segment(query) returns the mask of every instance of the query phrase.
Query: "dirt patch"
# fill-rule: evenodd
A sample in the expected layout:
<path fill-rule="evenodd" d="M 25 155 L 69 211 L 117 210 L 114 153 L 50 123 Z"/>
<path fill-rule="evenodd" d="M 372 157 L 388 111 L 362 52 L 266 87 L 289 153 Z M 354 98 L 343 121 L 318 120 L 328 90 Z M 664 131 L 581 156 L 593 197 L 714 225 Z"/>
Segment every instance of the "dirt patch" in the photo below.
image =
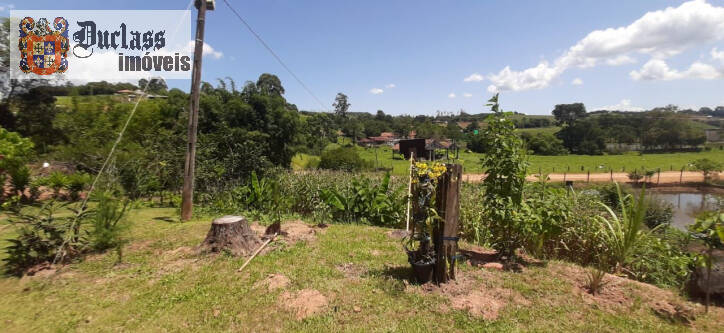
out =
<path fill-rule="evenodd" d="M 408 231 L 404 230 L 391 230 L 386 233 L 388 237 L 392 238 L 393 239 L 401 239 L 408 235 Z"/>
<path fill-rule="evenodd" d="M 144 250 L 149 248 L 153 242 L 152 240 L 143 240 L 145 241 L 141 241 L 133 242 L 127 245 L 124 249 L 124 250 L 128 252 L 132 252 Z"/>
<path fill-rule="evenodd" d="M 648 284 L 609 274 L 605 275 L 604 280 L 606 284 L 596 295 L 592 295 L 586 287 L 586 270 L 582 267 L 557 264 L 551 267 L 551 271 L 573 284 L 573 294 L 581 297 L 584 302 L 591 305 L 595 305 L 609 312 L 628 311 L 637 300 L 641 302 L 659 316 L 674 322 L 678 322 L 687 324 L 692 322 L 701 311 L 700 306 L 680 300 L 673 292 Z"/>
<path fill-rule="evenodd" d="M 300 220 L 294 221 L 287 221 L 281 225 L 281 232 L 282 240 L 288 244 L 294 244 L 301 241 L 310 242 L 316 239 L 316 234 L 319 229 L 317 229 L 312 226 L 307 224 Z"/>
<path fill-rule="evenodd" d="M 267 278 L 255 284 L 255 287 L 258 288 L 266 286 L 267 290 L 271 292 L 277 289 L 285 289 L 290 284 L 290 280 L 286 276 L 279 274 L 270 274 Z"/>
<path fill-rule="evenodd" d="M 510 289 L 495 287 L 492 288 L 484 286 L 479 280 L 492 280 L 490 274 L 482 271 L 466 272 L 461 271 L 457 273 L 456 280 L 452 280 L 439 286 L 431 283 L 420 286 L 408 286 L 408 289 L 414 290 L 418 288 L 424 294 L 435 294 L 443 296 L 449 300 L 449 304 L 443 304 L 439 310 L 443 313 L 448 312 L 450 307 L 454 309 L 466 311 L 475 317 L 482 318 L 486 320 L 495 320 L 499 315 L 500 311 L 510 304 L 525 306 L 532 304 L 516 291 Z"/>
<path fill-rule="evenodd" d="M 294 220 L 281 223 L 281 230 L 276 239 L 277 241 L 281 241 L 288 245 L 292 245 L 301 241 L 310 242 L 315 240 L 317 232 L 323 232 L 323 229 L 307 224 L 300 220 Z M 257 222 L 250 224 L 250 228 L 261 237 L 265 234 L 266 226 L 261 225 Z M 265 249 L 261 254 L 268 252 L 273 247 L 268 247 L 269 250 Z"/>
<path fill-rule="evenodd" d="M 336 269 L 344 274 L 347 279 L 358 279 L 362 276 L 367 273 L 368 269 L 363 266 L 350 263 L 344 263 L 346 264 L 336 265 Z"/>
<path fill-rule="evenodd" d="M 279 304 L 288 310 L 294 312 L 297 320 L 300 320 L 323 312 L 326 308 L 328 304 L 327 298 L 318 291 L 311 289 L 305 289 L 295 293 L 285 292 L 279 297 Z"/>

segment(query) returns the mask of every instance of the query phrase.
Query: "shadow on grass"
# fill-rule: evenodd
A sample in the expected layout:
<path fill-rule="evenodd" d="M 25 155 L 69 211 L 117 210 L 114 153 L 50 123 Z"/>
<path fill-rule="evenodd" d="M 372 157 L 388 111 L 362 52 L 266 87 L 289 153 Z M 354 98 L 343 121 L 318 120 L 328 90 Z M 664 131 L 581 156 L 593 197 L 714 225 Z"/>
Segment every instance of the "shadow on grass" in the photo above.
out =
<path fill-rule="evenodd" d="M 169 223 L 179 223 L 179 219 L 174 217 L 166 216 L 161 216 L 159 217 L 154 217 L 153 220 L 166 222 Z"/>

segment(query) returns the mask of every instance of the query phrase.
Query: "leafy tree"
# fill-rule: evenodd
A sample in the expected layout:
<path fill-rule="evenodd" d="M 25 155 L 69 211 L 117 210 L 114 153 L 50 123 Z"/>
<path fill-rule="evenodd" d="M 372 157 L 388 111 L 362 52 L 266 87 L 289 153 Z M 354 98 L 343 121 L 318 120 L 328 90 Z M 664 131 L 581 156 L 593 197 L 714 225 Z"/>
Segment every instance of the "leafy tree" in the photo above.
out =
<path fill-rule="evenodd" d="M 562 141 L 552 134 L 548 133 L 539 132 L 532 134 L 529 132 L 523 132 L 521 136 L 525 143 L 527 148 L 535 154 L 538 155 L 563 155 L 567 154 L 567 150 L 563 145 Z"/>
<path fill-rule="evenodd" d="M 341 92 L 336 95 L 335 100 L 335 101 L 332 105 L 335 109 L 335 114 L 338 116 L 342 117 L 346 117 L 350 106 L 352 105 L 348 103 L 348 96 Z"/>
<path fill-rule="evenodd" d="M 522 141 L 515 133 L 515 127 L 509 117 L 510 113 L 501 111 L 498 101 L 498 93 L 490 99 L 488 105 L 494 113 L 487 118 L 488 126 L 484 132 L 486 147 L 486 155 L 481 159 L 483 167 L 487 175 L 483 183 L 485 190 L 483 199 L 487 214 L 494 222 L 491 226 L 494 244 L 493 245 L 500 255 L 510 260 L 515 257 L 515 251 L 523 245 L 529 235 L 531 228 L 526 219 L 521 219 L 517 211 L 521 206 L 527 166 Z"/>
<path fill-rule="evenodd" d="M 354 147 L 340 147 L 333 149 L 329 149 L 322 153 L 319 167 L 323 169 L 341 170 L 348 171 L 355 171 L 360 170 L 369 166 L 369 163 L 363 160 L 359 155 Z"/>
<path fill-rule="evenodd" d="M 162 78 L 152 78 L 150 81 L 145 79 L 140 79 L 137 86 L 141 89 L 146 89 L 147 92 L 156 93 L 160 93 L 165 92 L 169 89 L 166 83 Z M 146 88 L 146 84 L 148 87 Z"/>
<path fill-rule="evenodd" d="M 559 126 L 566 125 L 571 125 L 577 120 L 586 117 L 586 111 L 585 107 L 583 103 L 575 103 L 571 104 L 557 104 L 552 112 Z"/>
<path fill-rule="evenodd" d="M 706 183 L 711 180 L 711 174 L 714 172 L 722 172 L 722 163 L 717 161 L 711 160 L 707 158 L 703 158 L 695 160 L 692 164 L 694 165 L 695 169 L 702 172 Z"/>
<path fill-rule="evenodd" d="M 62 132 L 53 127 L 53 120 L 59 111 L 55 105 L 55 97 L 44 89 L 40 88 L 32 88 L 19 96 L 19 111 L 16 116 L 16 129 L 21 135 L 31 138 L 37 147 L 42 151 L 47 151 L 50 145 L 54 144 L 62 140 L 63 136 Z"/>
<path fill-rule="evenodd" d="M 256 85 L 259 92 L 265 95 L 280 96 L 284 94 L 285 92 L 280 80 L 277 76 L 272 74 L 265 73 L 261 74 L 257 81 Z"/>
<path fill-rule="evenodd" d="M 555 135 L 562 140 L 564 146 L 572 152 L 577 154 L 600 155 L 605 148 L 605 142 L 603 134 L 595 119 L 588 118 L 590 119 L 580 120 L 575 122 L 570 125 L 566 126 Z"/>

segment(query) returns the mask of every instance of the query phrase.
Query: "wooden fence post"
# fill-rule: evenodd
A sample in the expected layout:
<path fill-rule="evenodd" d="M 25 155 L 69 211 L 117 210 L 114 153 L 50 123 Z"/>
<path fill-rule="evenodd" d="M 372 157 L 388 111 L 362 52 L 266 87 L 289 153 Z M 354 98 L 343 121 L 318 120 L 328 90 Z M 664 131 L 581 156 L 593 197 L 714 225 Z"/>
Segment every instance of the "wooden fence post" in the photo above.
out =
<path fill-rule="evenodd" d="M 438 284 L 446 282 L 451 279 L 455 279 L 455 261 L 458 249 L 459 217 L 459 196 L 462 177 L 462 165 L 456 164 L 446 164 L 447 170 L 445 174 L 440 178 L 436 194 L 436 208 L 442 220 L 435 225 L 433 232 L 433 241 L 435 250 L 436 260 L 434 274 L 434 279 Z M 447 263 L 451 264 L 448 269 Z"/>

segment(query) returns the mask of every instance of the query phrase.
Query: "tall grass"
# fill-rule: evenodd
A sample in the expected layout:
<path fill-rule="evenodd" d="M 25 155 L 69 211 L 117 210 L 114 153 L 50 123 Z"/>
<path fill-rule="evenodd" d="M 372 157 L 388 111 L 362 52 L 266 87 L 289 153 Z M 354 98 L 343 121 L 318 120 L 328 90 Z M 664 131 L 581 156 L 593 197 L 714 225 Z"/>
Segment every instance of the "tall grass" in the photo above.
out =
<path fill-rule="evenodd" d="M 612 208 L 602 202 L 601 205 L 608 213 L 609 217 L 598 216 L 598 220 L 603 226 L 601 236 L 603 242 L 610 252 L 610 257 L 613 262 L 615 272 L 620 272 L 624 264 L 631 254 L 634 248 L 639 242 L 641 238 L 641 231 L 646 214 L 645 186 L 640 192 L 638 199 L 634 198 L 631 194 L 623 194 L 619 185 L 616 184 L 618 196 L 618 206 L 621 212 L 617 215 Z"/>

